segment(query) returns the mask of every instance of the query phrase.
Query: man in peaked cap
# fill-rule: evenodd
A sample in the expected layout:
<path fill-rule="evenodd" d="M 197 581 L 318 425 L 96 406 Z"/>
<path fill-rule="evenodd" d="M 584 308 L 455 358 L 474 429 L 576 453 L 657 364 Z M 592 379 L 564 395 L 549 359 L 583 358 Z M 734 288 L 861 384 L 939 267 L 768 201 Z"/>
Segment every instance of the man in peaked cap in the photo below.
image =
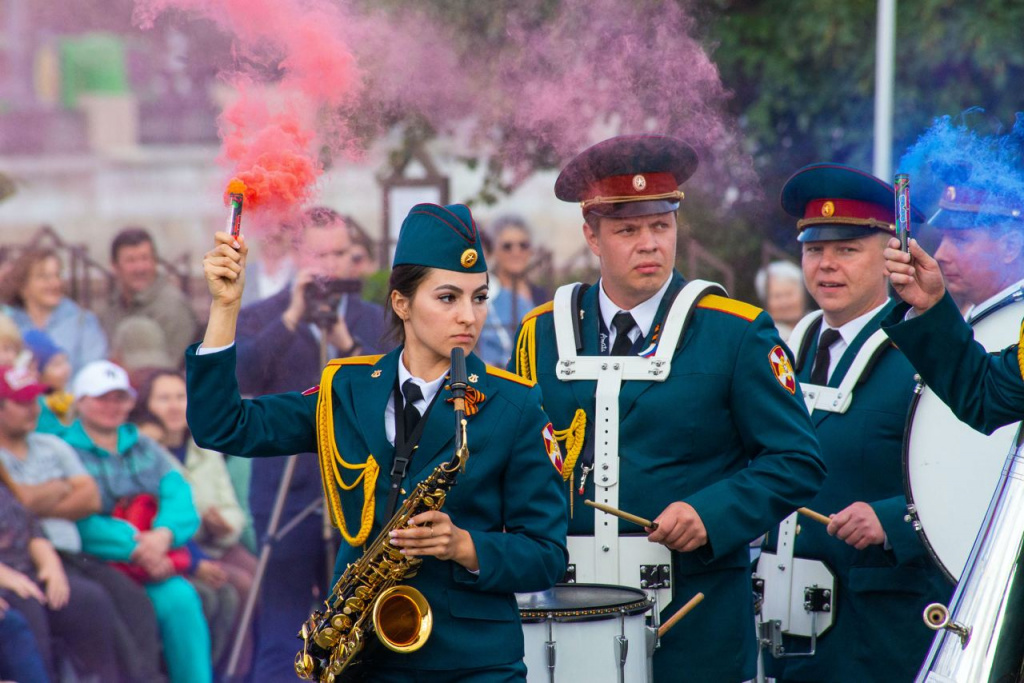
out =
<path fill-rule="evenodd" d="M 892 285 L 904 302 L 895 308 L 881 326 L 902 350 L 925 381 L 962 421 L 985 433 L 1020 420 L 1024 410 L 1024 356 L 1021 342 L 990 356 L 973 338 L 972 330 L 961 315 L 952 295 L 970 292 L 968 321 L 1015 298 L 1024 286 L 1024 168 L 1004 168 L 1005 182 L 1002 187 L 981 187 L 968 183 L 948 186 L 930 223 L 943 230 L 943 239 L 934 259 L 912 240 L 909 255 L 892 246 L 884 251 Z M 947 243 L 955 244 L 959 256 L 953 264 L 957 277 L 949 277 L 951 259 L 943 258 Z M 963 273 L 969 268 L 972 279 Z"/>
<path fill-rule="evenodd" d="M 522 320 L 511 368 L 542 385 L 545 407 L 564 446 L 563 491 L 570 516 L 570 577 L 578 581 L 626 585 L 649 590 L 664 620 L 699 591 L 708 599 L 667 633 L 653 657 L 656 681 L 738 681 L 752 678 L 757 667 L 748 543 L 812 498 L 824 477 L 817 441 L 798 392 L 790 360 L 770 318 L 758 308 L 727 298 L 717 284 L 686 281 L 674 268 L 677 234 L 676 212 L 684 193 L 678 187 L 697 169 L 697 153 L 681 140 L 661 136 L 623 136 L 604 141 L 582 152 L 563 169 L 554 186 L 559 199 L 581 203 L 584 239 L 600 261 L 601 278 L 596 285 L 568 285 Z M 656 527 L 643 529 L 582 505 L 590 498 L 656 522 Z"/>
<path fill-rule="evenodd" d="M 919 667 L 933 636 L 919 618 L 927 604 L 947 600 L 952 588 L 931 561 L 918 534 L 904 518 L 907 504 L 902 477 L 902 435 L 915 384 L 913 367 L 879 330 L 880 321 L 897 304 L 888 297 L 883 251 L 894 232 L 894 187 L 868 174 L 843 165 L 822 163 L 800 169 L 786 182 L 781 195 L 782 208 L 797 219 L 805 284 L 820 310 L 806 316 L 796 327 L 789 342 L 796 353 L 796 371 L 819 441 L 828 476 L 809 508 L 833 517 L 827 527 L 805 518 L 792 546 L 793 556 L 824 565 L 834 577 L 833 602 L 818 624 L 831 617 L 831 626 L 818 637 L 814 656 L 794 657 L 811 650 L 808 632 L 783 637 L 784 657 L 776 658 L 765 652 L 765 673 L 781 681 L 829 681 L 910 680 Z M 793 585 L 790 574 L 775 572 L 784 556 L 776 541 L 796 525 L 790 519 L 769 536 L 757 572 L 765 581 L 764 622 L 789 615 L 772 613 L 772 592 L 783 591 L 802 610 L 805 599 L 803 585 Z M 911 220 L 922 223 L 925 217 L 912 207 Z M 785 623 L 784 631 L 800 633 L 793 623 Z M 851 401 L 836 401 L 837 395 L 851 394 Z"/>

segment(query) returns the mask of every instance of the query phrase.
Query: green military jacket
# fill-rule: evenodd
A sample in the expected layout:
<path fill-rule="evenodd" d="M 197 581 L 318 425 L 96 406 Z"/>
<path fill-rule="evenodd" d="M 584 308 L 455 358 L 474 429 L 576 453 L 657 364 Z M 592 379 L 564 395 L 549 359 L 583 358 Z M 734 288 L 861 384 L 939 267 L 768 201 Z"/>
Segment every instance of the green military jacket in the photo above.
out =
<path fill-rule="evenodd" d="M 696 307 L 672 361 L 671 373 L 665 382 L 625 381 L 620 393 L 619 508 L 648 519 L 656 518 L 671 502 L 684 501 L 695 507 L 707 530 L 708 544 L 693 553 L 672 553 L 675 576 L 672 603 L 661 611 L 666 618 L 699 590 L 707 599 L 667 634 L 655 655 L 655 678 L 659 681 L 740 681 L 755 676 L 757 649 L 754 634 L 748 544 L 814 496 L 825 476 L 816 438 L 783 345 L 770 318 L 758 308 L 724 297 L 706 296 Z M 557 435 L 580 422 L 576 410 L 584 410 L 590 425 L 594 413 L 596 381 L 563 382 L 556 377 L 557 354 L 552 305 L 547 303 L 526 316 L 517 335 L 517 352 L 509 366 L 539 383 Z M 573 464 L 574 451 L 586 452 L 588 445 L 570 435 L 566 450 L 566 482 L 562 487 L 565 508 L 573 507 L 569 534 L 592 535 L 595 514 L 581 502 L 594 497 L 593 476 L 587 481 L 583 496 L 578 495 L 580 458 Z M 582 355 L 599 355 L 598 285 L 590 287 L 580 298 Z M 655 345 L 670 304 L 685 282 L 675 272 L 642 349 Z M 568 430 L 592 441 L 592 428 Z M 635 533 L 637 528 L 623 521 L 619 533 Z"/>
<path fill-rule="evenodd" d="M 980 431 L 989 434 L 1001 427 L 1021 420 L 1024 410 L 1024 361 L 1022 357 L 1022 344 L 1016 344 L 998 353 L 990 354 L 973 337 L 973 331 L 963 318 L 948 292 L 937 305 L 920 316 L 905 320 L 910 305 L 902 303 L 895 307 L 882 322 L 882 328 L 906 356 L 925 382 L 959 419 Z"/>
<path fill-rule="evenodd" d="M 798 681 L 911 681 L 920 667 L 935 633 L 923 624 L 922 611 L 929 603 L 947 601 L 953 589 L 930 559 L 920 538 L 905 519 L 907 502 L 903 487 L 902 452 L 904 428 L 915 384 L 913 367 L 890 343 L 879 350 L 854 389 L 852 403 L 844 414 L 815 409 L 811 414 L 828 472 L 824 485 L 808 507 L 826 515 L 839 512 L 855 502 L 867 502 L 874 510 L 885 532 L 888 548 L 875 544 L 860 551 L 827 533 L 825 526 L 802 517 L 793 556 L 823 561 L 837 577 L 833 627 L 817 640 L 817 653 L 812 657 L 774 660 L 766 653 L 766 674 L 780 679 Z M 891 302 L 864 327 L 840 358 L 827 385 L 838 388 L 864 344 L 895 304 Z M 819 332 L 812 329 L 809 351 L 798 358 L 797 369 L 800 381 L 809 381 Z M 807 652 L 810 639 L 785 637 L 786 652 Z M 774 551 L 774 534 L 770 534 L 766 549 Z"/>
<path fill-rule="evenodd" d="M 566 517 L 559 490 L 559 478 L 544 442 L 548 419 L 540 407 L 540 388 L 503 370 L 486 366 L 472 353 L 466 359 L 471 387 L 479 393 L 475 414 L 468 417 L 469 461 L 443 506 L 455 525 L 470 532 L 480 561 L 477 575 L 452 562 L 426 558 L 410 584 L 421 591 L 433 608 L 433 632 L 423 649 L 405 655 L 379 647 L 367 664 L 425 670 L 463 670 L 517 662 L 523 658 L 523 635 L 514 593 L 549 589 L 564 573 L 566 565 Z M 234 348 L 206 355 L 195 355 L 194 347 L 187 352 L 189 426 L 198 445 L 232 455 L 258 457 L 317 451 L 315 408 L 321 392 L 332 391 L 333 436 L 344 465 L 337 463 L 342 485 L 338 486 L 342 532 L 359 544 L 342 543 L 336 560 L 335 581 L 348 564 L 358 559 L 383 525 L 394 448 L 386 437 L 384 415 L 395 381 L 401 348 L 384 355 L 338 360 L 331 386 L 242 400 L 237 391 Z M 429 415 L 403 485 L 407 492 L 453 454 L 455 419 L 449 390 L 442 387 Z M 369 509 L 371 524 L 362 529 L 363 511 Z"/>

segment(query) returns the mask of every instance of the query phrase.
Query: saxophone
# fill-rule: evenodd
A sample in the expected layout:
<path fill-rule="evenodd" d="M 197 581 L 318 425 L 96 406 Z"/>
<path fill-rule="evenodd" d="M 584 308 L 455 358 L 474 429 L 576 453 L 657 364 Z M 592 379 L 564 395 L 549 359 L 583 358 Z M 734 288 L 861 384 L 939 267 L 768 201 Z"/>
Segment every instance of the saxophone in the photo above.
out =
<path fill-rule="evenodd" d="M 396 652 L 411 652 L 420 649 L 430 635 L 433 621 L 430 606 L 420 591 L 401 583 L 416 575 L 422 560 L 417 557 L 407 557 L 391 544 L 390 531 L 406 527 L 410 518 L 423 512 L 441 509 L 459 470 L 464 470 L 469 454 L 466 434 L 465 401 L 467 374 L 463 349 L 455 347 L 452 351 L 451 387 L 456 420 L 455 451 L 451 460 L 440 465 L 425 479 L 421 481 L 378 535 L 360 559 L 348 566 L 333 588 L 322 609 L 314 612 L 304 623 L 299 634 L 304 646 L 295 659 L 295 671 L 301 679 L 332 683 L 340 678 L 346 668 L 355 663 L 373 633 L 383 645 Z"/>

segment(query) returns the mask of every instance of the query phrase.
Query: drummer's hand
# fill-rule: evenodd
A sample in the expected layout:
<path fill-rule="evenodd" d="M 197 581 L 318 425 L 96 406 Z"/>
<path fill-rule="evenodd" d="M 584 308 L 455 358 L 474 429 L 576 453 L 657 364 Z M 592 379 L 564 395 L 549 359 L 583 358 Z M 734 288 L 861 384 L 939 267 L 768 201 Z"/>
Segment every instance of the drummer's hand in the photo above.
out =
<path fill-rule="evenodd" d="M 391 544 L 401 549 L 403 554 L 410 556 L 432 556 L 442 560 L 451 560 L 471 571 L 476 571 L 480 568 L 473 539 L 468 532 L 455 526 L 448 515 L 440 511 L 428 511 L 410 518 L 408 527 L 391 532 Z"/>
<path fill-rule="evenodd" d="M 869 546 L 883 544 L 885 540 L 885 532 L 875 512 L 871 506 L 863 502 L 855 502 L 843 510 L 831 516 L 831 521 L 827 528 L 827 532 L 859 550 L 863 550 Z"/>
<path fill-rule="evenodd" d="M 240 235 L 237 239 L 225 232 L 219 230 L 215 235 L 215 247 L 205 254 L 203 261 L 204 275 L 210 292 L 215 304 L 226 307 L 236 306 L 240 304 L 245 278 L 245 266 L 248 249 L 244 236 Z"/>
<path fill-rule="evenodd" d="M 916 239 L 910 239 L 910 254 L 901 251 L 898 239 L 892 238 L 884 252 L 886 269 L 894 289 L 904 301 L 912 306 L 918 314 L 922 314 L 941 300 L 945 291 L 941 272 L 938 263 L 920 247 Z"/>
<path fill-rule="evenodd" d="M 707 533 L 703 522 L 693 507 L 685 502 L 676 502 L 669 505 L 654 521 L 658 527 L 652 531 L 648 528 L 649 541 L 664 545 L 672 550 L 683 552 L 689 552 L 697 549 L 707 543 Z"/>

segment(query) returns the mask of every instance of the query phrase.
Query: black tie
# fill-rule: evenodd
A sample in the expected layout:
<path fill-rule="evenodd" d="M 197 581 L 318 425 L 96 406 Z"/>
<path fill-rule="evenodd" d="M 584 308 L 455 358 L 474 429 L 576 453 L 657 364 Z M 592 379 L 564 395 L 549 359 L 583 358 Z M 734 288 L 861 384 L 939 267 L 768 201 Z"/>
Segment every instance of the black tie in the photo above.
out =
<path fill-rule="evenodd" d="M 617 334 L 610 355 L 615 356 L 619 356 L 628 355 L 632 347 L 633 342 L 630 338 L 628 333 L 637 326 L 630 313 L 622 311 L 616 313 L 612 320 L 612 325 Z"/>
<path fill-rule="evenodd" d="M 421 388 L 411 379 L 407 379 L 402 386 L 402 391 L 405 401 L 403 412 L 404 414 L 405 435 L 407 440 L 412 433 L 421 416 L 419 410 L 415 407 L 414 402 L 423 400 L 424 398 Z"/>
<path fill-rule="evenodd" d="M 838 340 L 840 336 L 839 332 L 831 328 L 827 328 L 821 333 L 812 371 L 810 379 L 810 383 L 816 385 L 823 386 L 827 385 L 829 368 L 831 360 L 829 347 Z"/>

